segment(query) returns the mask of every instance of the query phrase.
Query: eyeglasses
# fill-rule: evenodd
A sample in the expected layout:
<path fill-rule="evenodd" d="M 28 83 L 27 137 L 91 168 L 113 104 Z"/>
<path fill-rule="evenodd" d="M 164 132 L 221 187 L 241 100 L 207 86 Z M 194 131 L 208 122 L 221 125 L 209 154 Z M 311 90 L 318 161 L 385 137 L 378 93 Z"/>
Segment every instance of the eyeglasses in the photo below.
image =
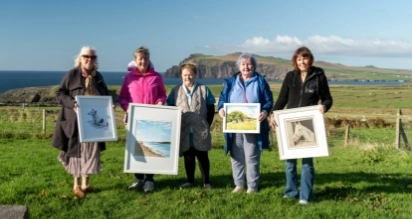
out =
<path fill-rule="evenodd" d="M 83 58 L 87 59 L 96 60 L 97 58 L 97 56 L 95 55 L 90 55 L 92 56 L 86 55 L 82 55 Z"/>

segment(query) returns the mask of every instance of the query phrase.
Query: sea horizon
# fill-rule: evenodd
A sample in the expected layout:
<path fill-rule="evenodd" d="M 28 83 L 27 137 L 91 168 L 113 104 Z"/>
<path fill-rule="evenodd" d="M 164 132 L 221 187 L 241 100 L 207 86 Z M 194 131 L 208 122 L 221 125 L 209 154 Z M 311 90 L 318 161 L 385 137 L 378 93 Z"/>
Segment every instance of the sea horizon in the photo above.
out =
<path fill-rule="evenodd" d="M 34 71 L 4 70 L 0 70 L 0 93 L 3 93 L 9 90 L 28 87 L 37 87 L 58 85 L 60 83 L 67 71 Z M 328 84 L 355 85 L 399 85 L 404 84 L 407 82 L 393 81 L 375 81 L 371 82 L 365 81 L 334 81 L 330 80 Z M 101 71 L 102 74 L 107 85 L 122 85 L 123 81 L 123 77 L 128 73 L 127 71 L 121 72 Z M 220 85 L 224 83 L 224 79 L 220 78 L 197 78 L 196 81 L 202 83 L 206 85 Z M 177 85 L 182 83 L 181 78 L 174 78 L 164 77 L 165 72 L 158 72 L 162 74 L 165 85 Z M 272 83 L 282 83 L 282 81 L 269 81 Z"/>

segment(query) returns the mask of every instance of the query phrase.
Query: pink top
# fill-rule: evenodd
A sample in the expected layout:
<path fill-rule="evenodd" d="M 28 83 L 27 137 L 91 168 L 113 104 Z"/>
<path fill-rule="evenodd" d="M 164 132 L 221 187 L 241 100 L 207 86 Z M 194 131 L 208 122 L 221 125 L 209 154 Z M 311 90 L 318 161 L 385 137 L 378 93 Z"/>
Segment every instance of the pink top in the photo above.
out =
<path fill-rule="evenodd" d="M 143 76 L 137 68 L 131 68 L 129 65 L 128 69 L 130 72 L 125 76 L 120 92 L 119 98 L 119 102 L 123 110 L 127 110 L 130 103 L 153 104 L 157 104 L 160 100 L 164 105 L 166 98 L 166 92 L 163 80 L 161 75 L 155 71 L 152 66 L 149 67 L 149 71 Z"/>

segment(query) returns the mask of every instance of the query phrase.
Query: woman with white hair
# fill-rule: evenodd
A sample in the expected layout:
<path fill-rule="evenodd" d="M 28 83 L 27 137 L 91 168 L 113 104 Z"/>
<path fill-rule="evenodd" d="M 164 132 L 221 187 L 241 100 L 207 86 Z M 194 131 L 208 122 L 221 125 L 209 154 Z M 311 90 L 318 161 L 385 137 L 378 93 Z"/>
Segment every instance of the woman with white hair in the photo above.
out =
<path fill-rule="evenodd" d="M 69 71 L 64 77 L 57 89 L 56 94 L 57 101 L 61 106 L 52 140 L 52 145 L 61 151 L 58 158 L 64 166 L 67 172 L 74 177 L 73 192 L 75 196 L 80 198 L 84 197 L 86 192 L 95 192 L 96 190 L 89 186 L 89 179 L 90 175 L 100 172 L 100 151 L 105 150 L 105 142 L 79 143 L 79 135 L 77 127 L 77 117 L 76 115 L 78 106 L 75 100 L 76 95 L 109 95 L 108 89 L 101 74 L 97 71 L 98 66 L 96 50 L 87 46 L 81 48 L 80 53 L 76 56 L 75 61 L 74 68 Z M 83 181 L 80 183 L 80 178 Z"/>
<path fill-rule="evenodd" d="M 258 191 L 260 172 L 260 158 L 261 150 L 269 147 L 269 125 L 267 117 L 273 105 L 273 97 L 269 85 L 263 76 L 256 72 L 257 61 L 250 53 L 242 53 L 237 60 L 237 66 L 240 72 L 225 80 L 225 83 L 219 99 L 218 106 L 219 114 L 222 118 L 226 116 L 223 107 L 224 103 L 261 103 L 261 111 L 258 119 L 260 122 L 260 134 L 234 133 L 224 133 L 226 142 L 225 147 L 226 154 L 230 151 L 232 167 L 232 171 L 235 187 L 233 194 L 244 190 L 245 164 L 247 165 L 247 195 Z"/>

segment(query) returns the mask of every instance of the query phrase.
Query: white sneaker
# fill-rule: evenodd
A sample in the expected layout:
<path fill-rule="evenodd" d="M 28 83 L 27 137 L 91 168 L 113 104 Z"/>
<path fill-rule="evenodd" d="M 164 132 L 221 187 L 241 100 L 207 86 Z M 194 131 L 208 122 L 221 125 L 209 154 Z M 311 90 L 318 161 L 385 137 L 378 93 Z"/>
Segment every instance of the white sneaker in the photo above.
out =
<path fill-rule="evenodd" d="M 135 179 L 135 181 L 127 188 L 129 189 L 133 189 L 142 187 L 145 183 L 144 184 L 144 180 Z"/>
<path fill-rule="evenodd" d="M 236 186 L 234 190 L 231 192 L 234 193 L 240 192 L 244 190 L 244 187 L 242 186 Z"/>
<path fill-rule="evenodd" d="M 301 205 L 305 205 L 309 204 L 309 202 L 305 200 L 299 200 L 298 204 L 299 203 Z"/>
<path fill-rule="evenodd" d="M 256 189 L 248 188 L 246 193 L 249 194 L 256 193 L 259 191 Z"/>
<path fill-rule="evenodd" d="M 205 184 L 204 187 L 205 190 L 211 190 L 212 188 L 210 184 Z"/>
<path fill-rule="evenodd" d="M 148 193 L 146 192 L 152 192 L 154 189 L 154 183 L 150 181 L 146 181 L 143 187 L 144 191 L 144 192 Z"/>

